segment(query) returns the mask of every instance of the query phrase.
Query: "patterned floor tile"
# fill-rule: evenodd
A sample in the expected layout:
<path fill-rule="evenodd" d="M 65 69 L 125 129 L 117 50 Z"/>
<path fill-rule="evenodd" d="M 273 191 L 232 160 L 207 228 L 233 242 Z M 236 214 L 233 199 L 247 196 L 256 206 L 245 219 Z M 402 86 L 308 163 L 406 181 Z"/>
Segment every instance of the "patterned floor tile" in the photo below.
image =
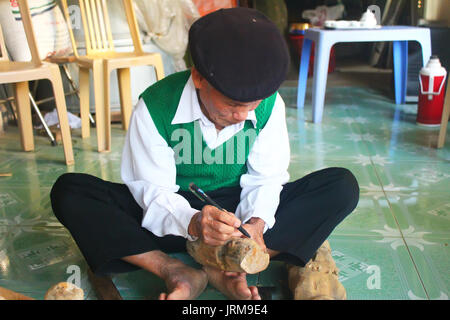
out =
<path fill-rule="evenodd" d="M 383 230 L 384 228 L 397 229 L 397 225 L 394 217 L 391 211 L 388 201 L 383 192 L 374 192 L 372 193 L 361 193 L 360 196 L 359 202 L 355 210 L 342 221 L 333 231 L 332 235 L 349 236 L 370 236 L 374 237 L 379 236 L 378 230 Z"/>
<path fill-rule="evenodd" d="M 371 157 L 376 171 L 382 185 L 391 190 L 394 189 L 403 192 L 412 192 L 416 191 L 434 193 L 444 193 L 449 194 L 448 187 L 450 180 L 450 175 L 449 164 L 444 162 L 402 161 L 393 161 L 381 156 Z"/>
<path fill-rule="evenodd" d="M 35 188 L 31 189 L 17 186 L 19 187 L 10 187 L 8 190 L 0 191 L 0 225 L 16 226 L 53 227 L 63 227 L 61 225 L 54 215 L 51 207 L 49 193 L 50 195 L 50 188 Z"/>
<path fill-rule="evenodd" d="M 46 291 L 55 284 L 66 281 L 74 283 L 81 287 L 85 292 L 89 292 L 91 288 L 87 275 L 87 266 L 85 261 L 69 233 L 63 228 L 17 227 L 0 226 L 0 286 L 31 296 L 38 299 L 43 299 Z"/>
<path fill-rule="evenodd" d="M 450 160 L 450 150 L 446 149 L 435 149 L 438 136 L 438 129 L 425 129 L 416 125 L 412 126 L 400 126 L 397 128 L 386 127 L 382 125 L 371 124 L 363 128 L 364 134 L 373 137 L 371 140 L 366 142 L 369 154 L 372 156 L 381 156 L 390 160 L 403 161 L 410 161 L 443 162 Z"/>
<path fill-rule="evenodd" d="M 341 271 L 341 280 L 346 288 L 349 299 L 448 299 L 450 286 L 448 245 L 449 235 L 449 174 L 450 149 L 448 143 L 442 150 L 433 148 L 437 135 L 437 129 L 420 127 L 416 124 L 417 104 L 395 105 L 392 98 L 376 90 L 359 87 L 327 87 L 323 122 L 312 124 L 311 90 L 307 91 L 305 108 L 296 109 L 296 85 L 282 87 L 279 91 L 286 104 L 286 117 L 291 149 L 291 162 L 289 170 L 291 181 L 326 167 L 347 167 L 356 177 L 360 186 L 360 200 L 357 207 L 333 232 L 330 239 L 334 257 Z M 6 133 L 0 136 L 0 173 L 12 173 L 12 177 L 0 177 L 0 285 L 41 300 L 48 287 L 60 281 L 73 280 L 78 268 L 86 299 L 96 299 L 86 275 L 87 265 L 67 230 L 62 227 L 52 213 L 48 195 L 55 180 L 64 172 L 83 172 L 111 181 L 120 182 L 120 162 L 125 133 L 119 124 L 112 124 L 112 152 L 98 154 L 96 128 L 91 128 L 89 138 L 81 139 L 80 129 L 71 131 L 76 166 L 65 166 L 62 144 L 52 148 L 47 137 L 35 135 L 35 151 L 22 152 L 18 128 L 8 127 Z M 142 270 L 132 273 L 116 275 L 114 279 L 125 299 L 155 299 L 165 288 L 164 282 L 148 272 Z M 248 278 L 250 285 L 272 287 L 272 299 L 290 299 L 283 262 L 271 262 L 269 269 Z M 222 294 L 209 285 L 198 299 L 227 299 Z M 199 267 L 187 254 L 173 255 L 192 267 Z"/>
<path fill-rule="evenodd" d="M 416 239 L 410 238 L 406 238 L 406 242 L 408 246 L 417 269 L 426 291 L 426 295 L 427 296 L 412 292 L 414 291 L 408 292 L 408 297 L 413 300 L 431 299 L 432 300 L 448 300 L 450 295 L 450 277 L 448 276 L 450 268 L 450 258 L 449 239 L 432 239 L 433 242 L 425 245 L 418 243 Z"/>
<path fill-rule="evenodd" d="M 387 237 L 380 240 L 375 239 L 371 237 L 347 236 L 338 236 L 332 235 L 329 239 L 332 250 L 332 255 L 340 271 L 339 278 L 347 292 L 347 298 L 350 300 L 388 300 L 409 299 L 411 292 L 419 296 L 425 296 L 425 292 L 419 277 L 405 245 L 397 246 L 394 247 L 390 245 L 403 240 L 400 238 L 391 238 Z"/>
<path fill-rule="evenodd" d="M 438 192 L 434 193 L 430 192 L 408 192 L 402 193 L 388 192 L 387 195 L 392 211 L 404 237 L 417 239 L 418 244 L 423 241 L 424 245 L 433 238 L 450 239 L 450 192 Z"/>
<path fill-rule="evenodd" d="M 360 187 L 360 192 L 382 192 L 382 187 L 379 181 L 379 179 L 372 163 L 370 157 L 359 156 L 355 156 L 351 159 L 347 160 L 331 160 L 319 158 L 312 160 L 308 160 L 298 159 L 297 154 L 291 154 L 291 162 L 288 171 L 290 175 L 290 181 L 295 180 L 315 171 L 330 167 L 341 167 L 350 170 L 356 178 Z"/>

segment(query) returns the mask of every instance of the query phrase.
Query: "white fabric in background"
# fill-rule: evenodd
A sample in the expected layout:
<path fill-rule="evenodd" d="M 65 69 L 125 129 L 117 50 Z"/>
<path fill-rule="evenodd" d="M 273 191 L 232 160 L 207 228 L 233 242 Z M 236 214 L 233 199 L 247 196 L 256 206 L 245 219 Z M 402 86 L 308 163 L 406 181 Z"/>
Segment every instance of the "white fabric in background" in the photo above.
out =
<path fill-rule="evenodd" d="M 52 110 L 54 111 L 45 114 L 44 119 L 46 123 L 48 126 L 52 126 L 58 124 L 58 129 L 59 127 L 59 120 L 56 108 Z M 81 119 L 73 114 L 69 112 L 67 112 L 69 124 L 70 128 L 75 129 L 81 128 Z M 44 127 L 42 125 L 35 127 L 39 129 Z"/>
<path fill-rule="evenodd" d="M 200 17 L 196 7 L 191 0 L 134 0 L 134 6 L 139 26 L 154 43 L 173 57 L 176 71 L 181 71 L 187 69 L 183 58 L 187 49 L 188 39 L 188 31 L 192 23 Z"/>
<path fill-rule="evenodd" d="M 67 25 L 63 15 L 55 0 L 28 0 L 29 5 L 32 16 L 32 22 L 39 53 L 42 60 L 49 56 L 58 56 L 67 55 L 73 52 Z M 31 61 L 31 56 L 21 18 L 17 1 L 13 0 L 0 0 L 0 20 L 5 40 L 6 46 L 14 61 Z"/>

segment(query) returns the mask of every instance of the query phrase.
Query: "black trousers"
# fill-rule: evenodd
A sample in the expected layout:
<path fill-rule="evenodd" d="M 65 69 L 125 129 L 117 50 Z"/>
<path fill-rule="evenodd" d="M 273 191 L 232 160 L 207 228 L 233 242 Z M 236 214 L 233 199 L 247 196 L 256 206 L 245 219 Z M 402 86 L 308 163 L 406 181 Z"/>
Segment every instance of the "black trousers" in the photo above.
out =
<path fill-rule="evenodd" d="M 142 227 L 143 210 L 136 202 L 126 185 L 104 181 L 91 175 L 76 173 L 67 173 L 59 177 L 53 187 L 50 194 L 53 211 L 58 220 L 69 230 L 92 271 L 97 274 L 107 274 L 134 271 L 140 268 L 120 259 L 125 256 L 133 255 L 155 250 L 171 253 L 186 251 L 186 238 L 171 235 L 159 237 Z M 276 224 L 263 235 L 267 247 L 280 252 L 274 259 L 288 262 L 303 267 L 340 222 L 355 209 L 359 199 L 359 186 L 354 176 L 349 170 L 342 168 L 327 168 L 310 174 L 302 178 L 284 185 L 280 195 L 280 202 L 275 216 Z M 240 200 L 241 187 L 230 187 L 207 192 L 209 195 L 230 212 L 235 212 Z M 204 204 L 191 193 L 179 191 L 186 198 L 192 207 L 200 210 Z"/>

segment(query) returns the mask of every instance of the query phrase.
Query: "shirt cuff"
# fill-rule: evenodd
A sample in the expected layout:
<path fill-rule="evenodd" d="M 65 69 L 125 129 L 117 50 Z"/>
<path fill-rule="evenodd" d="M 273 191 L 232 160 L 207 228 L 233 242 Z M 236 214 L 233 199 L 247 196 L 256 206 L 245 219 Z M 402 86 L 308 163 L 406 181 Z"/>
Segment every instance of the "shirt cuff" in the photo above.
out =
<path fill-rule="evenodd" d="M 276 187 L 260 186 L 251 191 L 241 195 L 241 200 L 236 211 L 236 215 L 244 224 L 254 217 L 261 218 L 265 223 L 264 232 L 273 227 L 275 223 L 275 216 L 279 203 L 279 194 L 282 188 L 283 187 Z"/>
<path fill-rule="evenodd" d="M 198 239 L 198 237 L 194 237 L 190 235 L 189 236 L 188 229 L 189 225 L 192 218 L 199 210 L 195 209 L 191 207 L 183 207 L 179 209 L 178 208 L 177 216 L 179 217 L 180 223 L 185 233 L 184 237 L 188 240 L 190 241 L 194 241 Z"/>
<path fill-rule="evenodd" d="M 167 235 L 172 235 L 181 236 L 191 241 L 196 240 L 196 237 L 193 237 L 188 234 L 188 227 L 192 217 L 199 211 L 191 207 L 186 199 L 177 194 L 173 193 L 174 194 L 164 194 L 159 196 L 152 201 L 148 207 L 142 221 L 142 226 L 150 231 L 157 236 L 161 237 Z"/>

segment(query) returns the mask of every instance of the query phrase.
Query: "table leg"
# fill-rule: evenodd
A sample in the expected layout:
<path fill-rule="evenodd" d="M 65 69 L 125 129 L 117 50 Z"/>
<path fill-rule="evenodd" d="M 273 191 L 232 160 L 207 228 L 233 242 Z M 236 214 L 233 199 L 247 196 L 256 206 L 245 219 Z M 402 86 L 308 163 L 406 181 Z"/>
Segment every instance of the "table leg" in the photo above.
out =
<path fill-rule="evenodd" d="M 300 62 L 299 73 L 298 87 L 297 100 L 297 108 L 303 108 L 304 106 L 307 82 L 309 65 L 311 48 L 312 41 L 308 39 L 304 39 L 301 56 Z"/>
<path fill-rule="evenodd" d="M 330 50 L 333 44 L 328 42 L 322 41 L 318 41 L 316 45 L 314 67 L 314 71 L 312 93 L 312 119 L 314 123 L 320 123 L 322 119 L 325 97 L 326 86 L 328 71 L 329 62 Z"/>
<path fill-rule="evenodd" d="M 432 54 L 431 38 L 430 31 L 428 28 L 427 31 L 421 38 L 421 39 L 416 40 L 420 43 L 422 50 L 423 66 L 426 66 Z"/>
<path fill-rule="evenodd" d="M 406 100 L 407 79 L 408 67 L 408 41 L 394 41 L 393 44 L 394 75 L 395 97 L 395 104 L 404 104 Z"/>

